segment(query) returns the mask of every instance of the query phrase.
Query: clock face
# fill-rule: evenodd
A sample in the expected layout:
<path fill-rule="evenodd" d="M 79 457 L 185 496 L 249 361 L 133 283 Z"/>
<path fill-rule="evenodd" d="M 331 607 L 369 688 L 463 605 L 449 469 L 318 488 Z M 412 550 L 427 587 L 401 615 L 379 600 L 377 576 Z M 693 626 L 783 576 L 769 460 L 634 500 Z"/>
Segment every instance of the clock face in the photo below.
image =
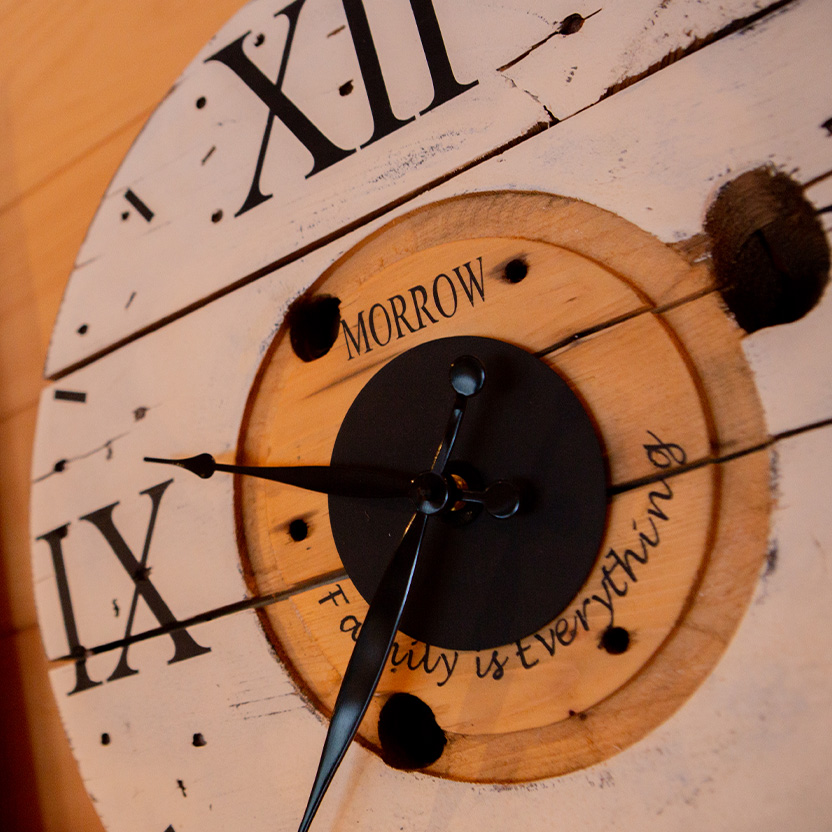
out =
<path fill-rule="evenodd" d="M 790 51 L 780 44 L 818 42 L 829 15 L 808 1 L 769 17 L 739 0 L 715 10 L 684 3 L 684 27 L 648 1 L 610 9 L 416 0 L 297 0 L 287 5 L 251 2 L 205 47 L 160 106 L 117 174 L 88 233 L 55 327 L 33 461 L 32 546 L 36 596 L 53 687 L 85 782 L 107 829 L 297 829 L 351 657 L 391 597 L 388 565 L 412 552 L 416 569 L 356 736 L 312 824 L 377 829 L 549 828 L 557 816 L 587 829 L 755 828 L 798 811 L 805 829 L 824 829 L 829 814 L 809 788 L 823 770 L 826 682 L 810 705 L 796 693 L 831 663 L 822 645 L 782 648 L 785 610 L 798 642 L 823 604 L 825 579 L 781 563 L 772 540 L 825 534 L 820 509 L 785 514 L 803 470 L 828 480 L 827 398 L 788 370 L 824 362 L 777 339 L 826 330 L 811 318 L 747 337 L 721 301 L 701 227 L 717 188 L 762 163 L 801 170 L 799 182 L 822 185 L 829 162 L 818 90 L 793 92 L 813 50 Z M 324 494 L 250 476 L 216 473 L 207 479 L 144 458 L 184 459 L 204 453 L 223 465 L 370 468 L 446 489 L 440 508 L 417 511 L 411 487 L 392 497 Z M 742 129 L 716 129 L 740 89 L 759 121 L 779 119 L 764 153 Z M 482 390 L 462 395 L 448 378 L 461 359 L 482 369 Z M 785 49 L 777 94 L 759 70 Z M 650 69 L 664 55 L 687 47 L 693 54 L 666 70 Z"/>

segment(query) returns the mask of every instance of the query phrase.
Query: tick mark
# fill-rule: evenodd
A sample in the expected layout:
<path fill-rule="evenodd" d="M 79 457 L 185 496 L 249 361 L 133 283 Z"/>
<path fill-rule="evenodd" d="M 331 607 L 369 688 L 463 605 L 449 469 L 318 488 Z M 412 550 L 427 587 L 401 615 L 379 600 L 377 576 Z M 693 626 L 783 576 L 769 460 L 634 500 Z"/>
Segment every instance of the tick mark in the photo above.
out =
<path fill-rule="evenodd" d="M 327 36 L 327 38 L 331 37 L 337 34 L 345 29 L 345 25 L 342 25 L 330 32 Z"/>
<path fill-rule="evenodd" d="M 212 214 L 211 219 L 213 223 L 217 223 L 221 221 L 223 214 L 222 210 L 218 210 Z"/>
<path fill-rule="evenodd" d="M 178 787 L 181 791 L 184 797 L 187 797 L 185 785 L 181 779 L 177 779 L 177 785 Z"/>
<path fill-rule="evenodd" d="M 125 198 L 138 212 L 146 221 L 150 222 L 154 216 L 154 212 L 130 189 L 128 188 L 125 193 Z"/>
<path fill-rule="evenodd" d="M 204 747 L 207 743 L 204 737 L 201 733 L 195 733 L 192 739 L 192 743 L 194 747 Z"/>
<path fill-rule="evenodd" d="M 100 741 L 102 745 L 109 745 L 111 741 L 110 735 L 105 732 L 100 735 Z"/>
<path fill-rule="evenodd" d="M 112 602 L 113 607 L 114 611 L 114 617 L 118 617 L 120 613 L 120 608 L 117 602 L 117 599 L 113 599 Z"/>
<path fill-rule="evenodd" d="M 201 164 L 204 165 L 210 157 L 215 151 L 217 146 L 213 145 L 201 161 Z"/>
<path fill-rule="evenodd" d="M 203 97 L 198 98 L 195 103 L 195 106 L 199 109 L 200 109 L 204 108 L 207 102 L 206 103 L 206 99 L 203 95 Z"/>
<path fill-rule="evenodd" d="M 84 335 L 87 333 L 88 329 L 88 325 L 87 324 L 83 324 L 78 327 L 77 332 L 80 335 Z"/>
<path fill-rule="evenodd" d="M 130 296 L 125 306 L 125 309 L 129 308 L 129 307 L 136 296 L 137 292 L 133 291 Z"/>
<path fill-rule="evenodd" d="M 148 411 L 147 407 L 142 406 L 137 408 L 133 412 L 134 420 L 139 421 L 145 417 Z"/>
<path fill-rule="evenodd" d="M 353 91 L 354 87 L 353 81 L 349 80 L 339 87 L 339 94 L 343 97 L 349 95 Z"/>
<path fill-rule="evenodd" d="M 72 401 L 74 402 L 85 403 L 87 395 L 86 392 L 65 390 L 55 390 L 53 395 L 56 400 Z"/>
<path fill-rule="evenodd" d="M 264 42 L 265 40 L 265 36 L 263 33 L 259 33 L 256 38 L 254 42 L 254 46 L 257 47 L 261 46 Z"/>

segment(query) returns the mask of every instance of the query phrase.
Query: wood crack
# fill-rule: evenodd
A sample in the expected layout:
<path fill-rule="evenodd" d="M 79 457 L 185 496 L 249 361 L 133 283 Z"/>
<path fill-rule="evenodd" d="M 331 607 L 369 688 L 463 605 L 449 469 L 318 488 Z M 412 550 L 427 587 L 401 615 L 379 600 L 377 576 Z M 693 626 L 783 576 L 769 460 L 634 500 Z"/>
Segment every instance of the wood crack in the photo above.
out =
<path fill-rule="evenodd" d="M 778 1 L 753 14 L 735 20 L 716 31 L 701 38 L 697 38 L 685 47 L 679 47 L 652 64 L 644 70 L 636 74 L 623 79 L 607 89 L 595 104 L 600 102 L 690 55 L 745 28 L 750 26 L 792 4 L 796 0 L 776 0 Z"/>
<path fill-rule="evenodd" d="M 85 649 L 85 658 L 95 655 L 122 649 L 128 645 L 169 634 L 175 630 L 184 629 L 244 611 L 260 609 L 292 598 L 297 595 L 350 577 L 341 569 L 295 585 L 285 590 L 232 603 L 190 617 L 171 624 L 158 627 L 120 639 Z M 681 465 L 670 471 L 663 471 L 655 475 L 642 478 L 610 488 L 608 494 L 612 496 L 683 475 L 691 471 L 711 465 L 721 465 L 752 454 L 770 449 L 783 440 L 802 434 L 832 426 L 832 417 L 811 424 L 781 432 L 760 443 L 719 457 L 708 457 Z M 53 668 L 77 661 L 77 656 L 65 655 L 48 661 Z"/>
<path fill-rule="evenodd" d="M 155 321 L 48 376 L 51 381 L 58 380 L 185 316 L 341 238 L 483 163 L 501 155 L 512 148 L 565 120 L 558 120 L 536 97 L 532 96 L 547 114 L 547 120 L 538 122 L 515 138 L 414 189 L 257 270 Z M 697 40 L 688 46 L 675 50 L 642 72 L 621 81 L 606 90 L 600 98 L 567 118 L 571 118 L 665 67 L 770 15 L 792 4 L 796 0 L 779 0 L 760 11 L 732 22 L 713 33 Z M 112 138 L 115 133 L 53 174 L 50 179 L 62 172 Z M 536 49 L 556 34 L 572 34 L 558 29 L 529 50 Z M 138 119 L 148 117 L 145 113 L 118 129 L 117 133 L 134 124 Z M 500 69 L 509 67 L 525 56 L 521 56 Z M 599 9 L 583 21 L 598 13 Z"/>

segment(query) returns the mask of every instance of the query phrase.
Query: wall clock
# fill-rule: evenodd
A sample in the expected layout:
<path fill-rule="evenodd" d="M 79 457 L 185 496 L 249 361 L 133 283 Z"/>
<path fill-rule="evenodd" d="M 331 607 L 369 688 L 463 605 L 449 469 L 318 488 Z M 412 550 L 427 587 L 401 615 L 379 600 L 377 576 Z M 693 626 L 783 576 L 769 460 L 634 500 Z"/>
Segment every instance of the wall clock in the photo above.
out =
<path fill-rule="evenodd" d="M 40 621 L 54 689 L 84 780 L 106 827 L 116 829 L 298 828 L 351 653 L 367 631 L 388 561 L 416 548 L 407 520 L 425 528 L 411 593 L 366 716 L 313 821 L 315 828 L 496 829 L 516 821 L 540 830 L 561 819 L 585 828 L 777 828 L 797 818 L 805 830 L 829 827 L 820 774 L 828 760 L 830 644 L 816 627 L 830 594 L 826 569 L 830 378 L 823 356 L 829 303 L 817 303 L 829 267 L 821 220 L 831 161 L 823 91 L 801 82 L 817 69 L 832 21 L 821 2 L 666 8 L 647 2 L 598 10 L 580 5 L 296 0 L 247 5 L 207 44 L 157 110 L 114 178 L 81 250 L 54 331 L 33 459 L 32 554 Z M 200 477 L 144 458 L 182 459 L 205 453 L 224 466 L 343 465 L 348 479 L 367 466 L 407 480 L 427 470 L 451 490 L 435 517 L 415 510 L 411 489 L 385 498 L 316 493 L 249 476 Z M 817 275 L 807 301 L 791 315 L 749 324 L 729 265 L 745 262 L 748 239 L 764 239 L 786 272 L 796 255 L 772 239 L 784 223 L 810 261 L 798 271 Z M 457 394 L 448 374 L 471 356 L 485 374 L 476 396 Z M 495 485 L 505 480 L 520 509 L 502 512 Z M 466 401 L 452 448 L 447 424 Z M 670 53 L 685 59 L 658 70 Z"/>

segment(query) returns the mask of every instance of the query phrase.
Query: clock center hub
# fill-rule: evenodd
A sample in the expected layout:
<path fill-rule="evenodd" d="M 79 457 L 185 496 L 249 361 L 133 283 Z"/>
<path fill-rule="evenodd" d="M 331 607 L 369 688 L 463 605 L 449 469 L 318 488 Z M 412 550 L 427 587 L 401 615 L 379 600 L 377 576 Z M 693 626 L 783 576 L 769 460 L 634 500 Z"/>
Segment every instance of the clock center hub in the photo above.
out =
<path fill-rule="evenodd" d="M 357 395 L 341 424 L 332 452 L 333 465 L 371 464 L 394 470 L 429 471 L 455 393 L 448 383 L 448 368 L 458 355 L 475 355 L 485 367 L 485 384 L 469 401 L 446 472 L 481 494 L 488 494 L 497 509 L 475 512 L 458 499 L 446 510 L 450 496 L 445 479 L 429 472 L 418 476 L 416 489 L 425 494 L 426 514 L 441 512 L 450 522 L 430 522 L 400 629 L 411 637 L 446 649 L 481 650 L 512 642 L 533 633 L 564 610 L 586 580 L 597 558 L 606 523 L 606 475 L 602 446 L 580 399 L 554 370 L 528 352 L 502 341 L 475 336 L 458 336 L 426 342 L 397 356 L 381 368 Z M 333 496 L 329 498 L 329 516 L 335 544 L 349 576 L 364 599 L 370 602 L 412 511 L 410 500 L 367 500 Z M 534 496 L 517 504 L 517 492 Z M 492 484 L 484 492 L 480 483 Z"/>

